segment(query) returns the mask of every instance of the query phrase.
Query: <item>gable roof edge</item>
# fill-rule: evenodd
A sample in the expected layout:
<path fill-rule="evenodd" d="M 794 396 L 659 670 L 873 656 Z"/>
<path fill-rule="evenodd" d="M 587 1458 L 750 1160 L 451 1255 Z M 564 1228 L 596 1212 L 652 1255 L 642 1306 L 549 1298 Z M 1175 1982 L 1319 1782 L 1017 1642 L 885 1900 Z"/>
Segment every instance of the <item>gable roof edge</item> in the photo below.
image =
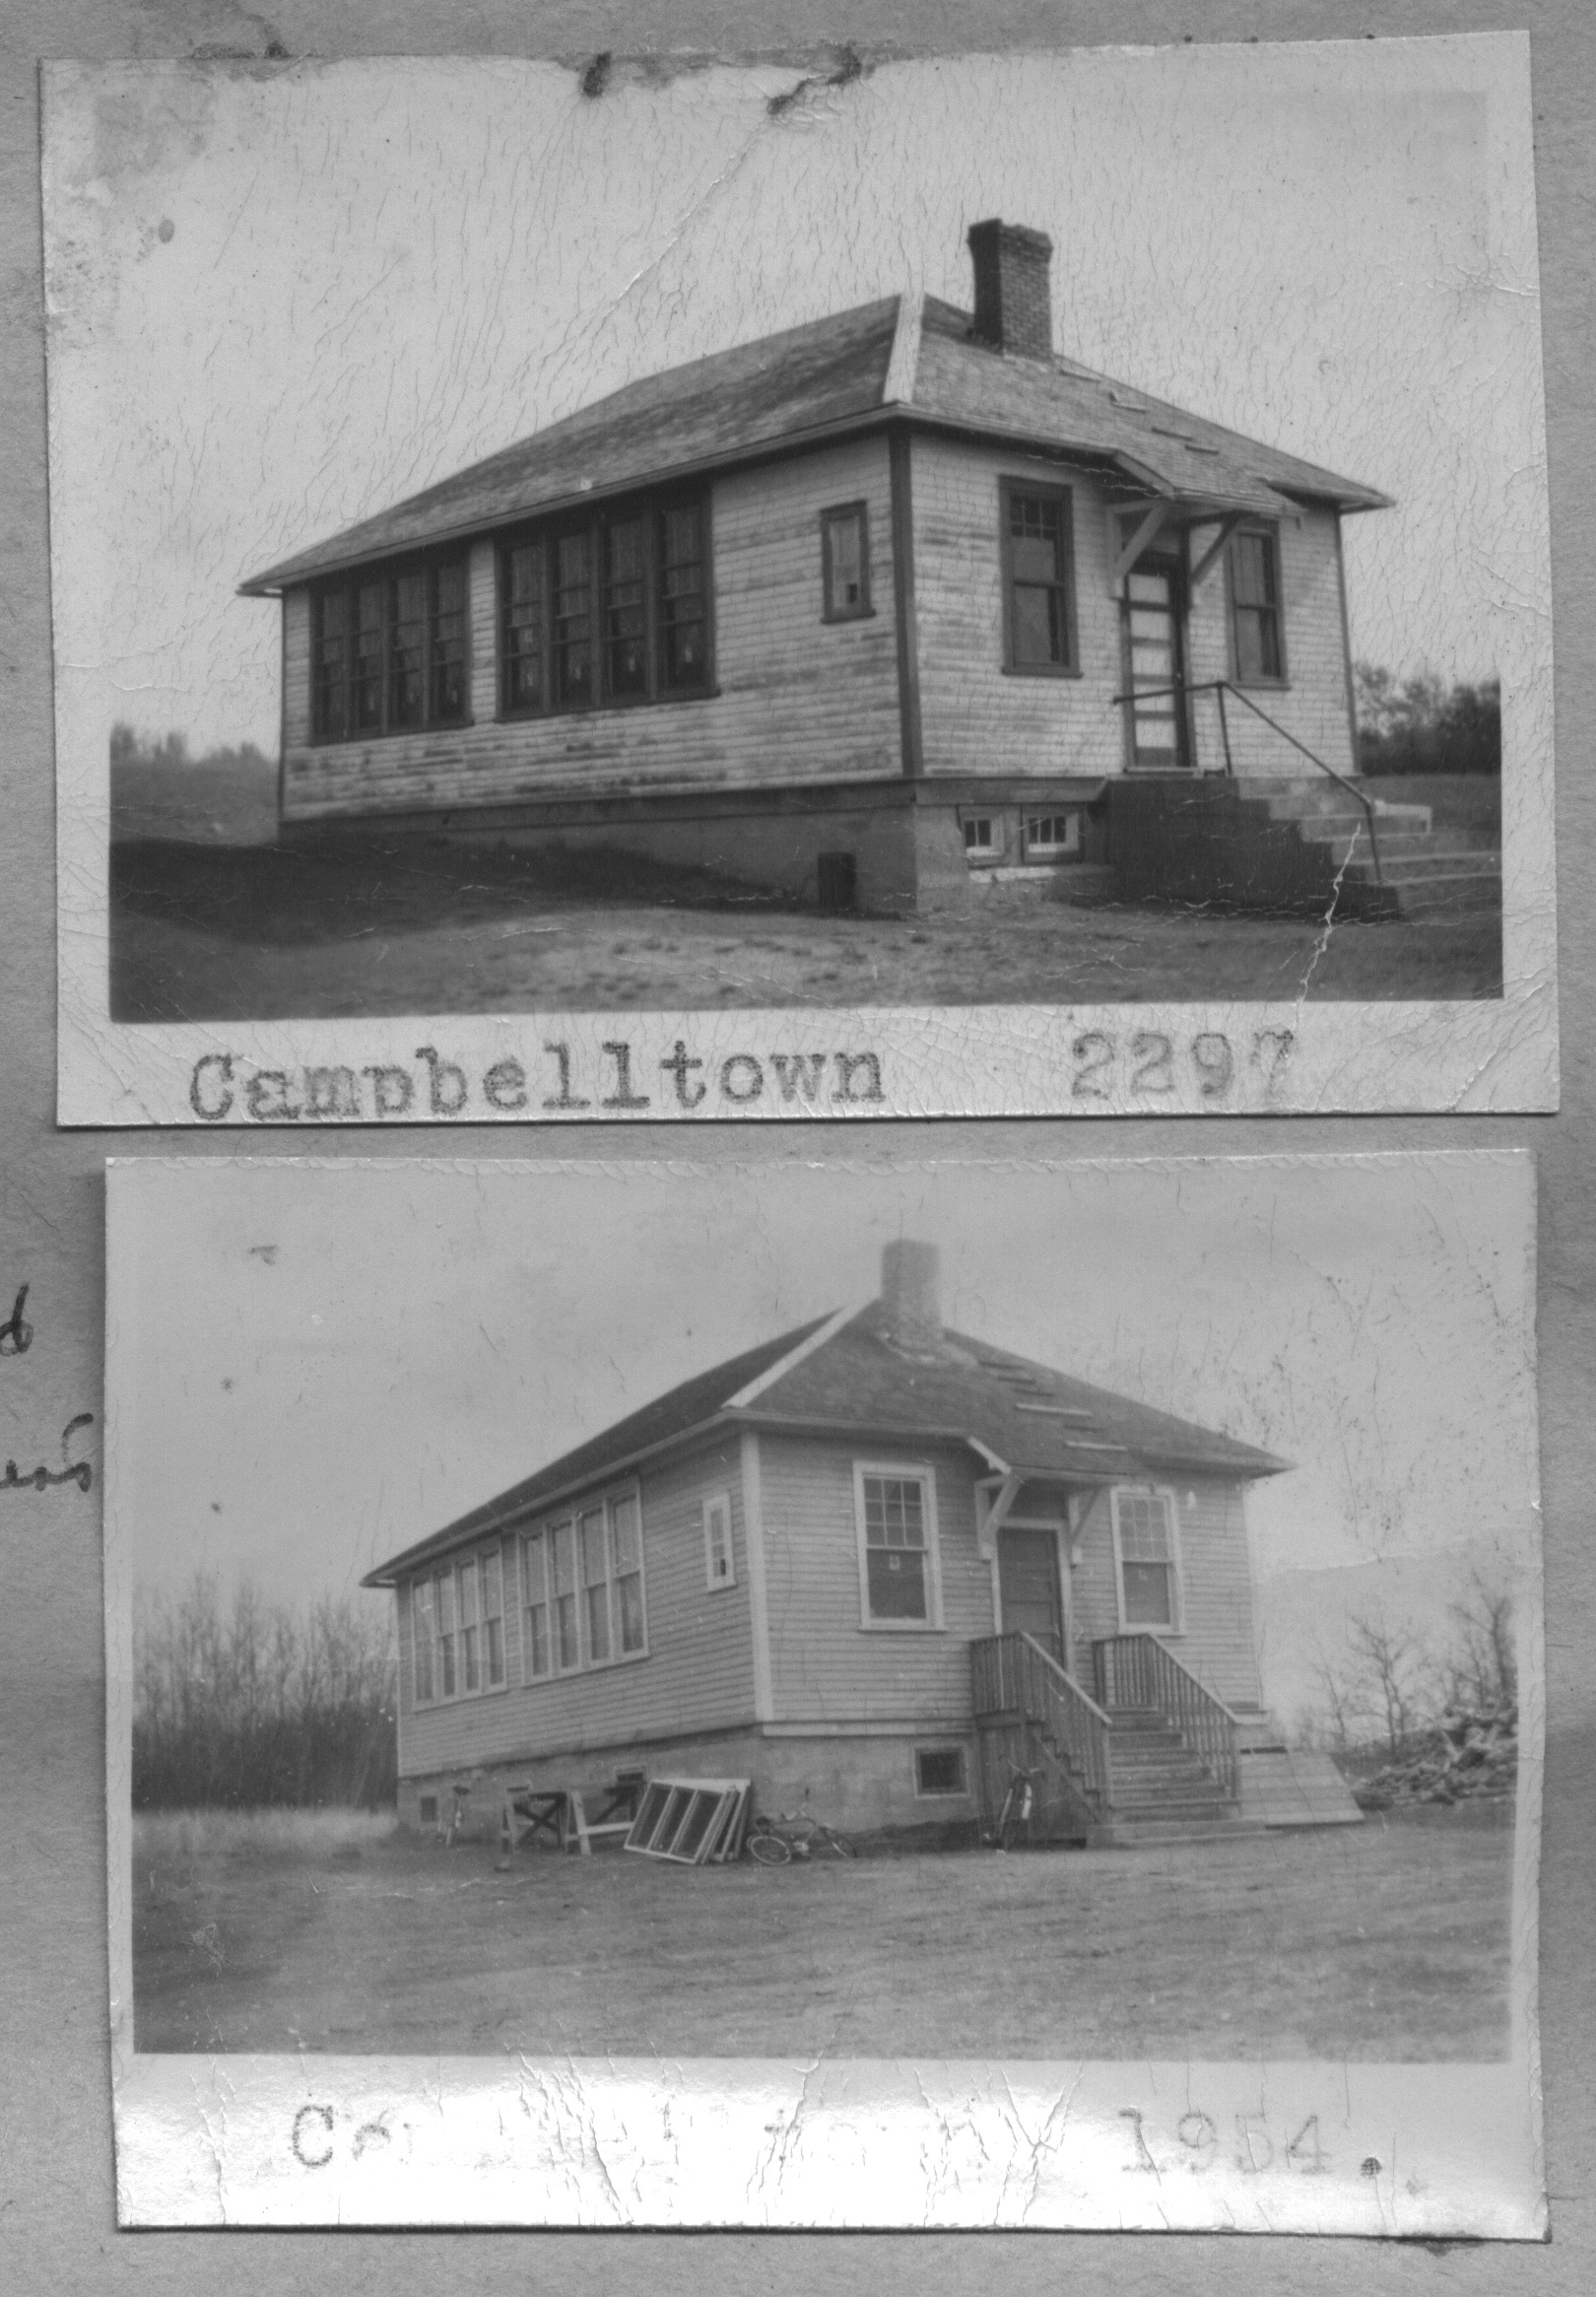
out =
<path fill-rule="evenodd" d="M 836 1311 L 779 1360 L 727 1399 L 721 1408 L 728 1411 L 745 1409 L 776 1383 L 831 1340 L 859 1312 L 846 1308 Z"/>

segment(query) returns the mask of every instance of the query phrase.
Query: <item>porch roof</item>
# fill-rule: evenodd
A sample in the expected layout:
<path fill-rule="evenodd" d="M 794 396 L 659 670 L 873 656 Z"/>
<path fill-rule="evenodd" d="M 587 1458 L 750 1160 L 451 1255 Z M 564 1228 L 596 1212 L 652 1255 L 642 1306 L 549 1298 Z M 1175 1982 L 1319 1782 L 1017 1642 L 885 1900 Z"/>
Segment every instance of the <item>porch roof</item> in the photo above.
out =
<path fill-rule="evenodd" d="M 1131 499 L 1163 499 L 1199 515 L 1238 511 L 1275 516 L 1302 501 L 1327 503 L 1347 511 L 1384 507 L 1389 496 L 1057 356 L 1048 361 L 1018 357 L 973 340 L 971 315 L 938 299 L 893 296 L 645 376 L 250 576 L 239 585 L 244 595 L 265 595 L 329 573 L 671 480 L 743 464 L 812 442 L 904 421 L 1102 467 Z"/>

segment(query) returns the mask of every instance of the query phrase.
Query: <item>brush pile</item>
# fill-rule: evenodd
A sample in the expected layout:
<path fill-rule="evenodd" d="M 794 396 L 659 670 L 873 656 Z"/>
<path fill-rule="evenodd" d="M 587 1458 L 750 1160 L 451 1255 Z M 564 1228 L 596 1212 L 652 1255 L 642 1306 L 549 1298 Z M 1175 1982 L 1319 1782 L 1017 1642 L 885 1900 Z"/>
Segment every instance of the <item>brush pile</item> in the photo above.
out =
<path fill-rule="evenodd" d="M 1419 1738 L 1409 1752 L 1352 1787 L 1356 1800 L 1363 1810 L 1379 1810 L 1414 1802 L 1451 1804 L 1478 1797 L 1506 1796 L 1513 1791 L 1516 1778 L 1517 1732 L 1516 1707 L 1494 1712 L 1452 1714 Z"/>

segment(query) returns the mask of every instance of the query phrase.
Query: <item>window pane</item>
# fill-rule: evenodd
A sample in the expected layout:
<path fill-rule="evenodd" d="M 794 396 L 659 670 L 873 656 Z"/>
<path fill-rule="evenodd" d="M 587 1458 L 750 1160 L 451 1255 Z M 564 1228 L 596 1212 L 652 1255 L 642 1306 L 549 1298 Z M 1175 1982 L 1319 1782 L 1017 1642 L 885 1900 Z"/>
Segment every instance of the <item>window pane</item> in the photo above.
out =
<path fill-rule="evenodd" d="M 1272 605 L 1274 601 L 1272 538 L 1255 534 L 1239 534 L 1233 541 L 1232 577 L 1234 594 L 1237 604 L 1256 607 Z"/>
<path fill-rule="evenodd" d="M 639 517 L 612 524 L 607 531 L 605 600 L 608 691 L 615 698 L 647 693 L 646 623 L 646 547 L 644 522 Z"/>
<path fill-rule="evenodd" d="M 479 1629 L 475 1625 L 461 1629 L 461 1655 L 464 1690 L 472 1692 L 480 1690 Z"/>
<path fill-rule="evenodd" d="M 431 1582 L 416 1585 L 413 1590 L 413 1643 L 415 1665 L 415 1697 L 418 1702 L 431 1701 L 433 1696 L 433 1626 Z"/>
<path fill-rule="evenodd" d="M 1126 1559 L 1154 1562 L 1168 1562 L 1171 1552 L 1166 1501 L 1162 1493 L 1121 1491 L 1118 1496 L 1118 1514 L 1121 1553 Z"/>
<path fill-rule="evenodd" d="M 1062 535 L 1061 505 L 1051 499 L 1015 495 L 1010 498 L 1012 571 L 1017 580 L 1052 583 L 1061 578 L 1060 554 Z"/>
<path fill-rule="evenodd" d="M 384 604 L 384 585 L 380 581 L 362 584 L 357 592 L 352 719 L 357 731 L 380 730 L 382 719 L 382 674 Z"/>
<path fill-rule="evenodd" d="M 1172 1622 L 1170 1602 L 1170 1574 L 1168 1565 L 1125 1561 L 1122 1571 L 1126 1626 L 1170 1626 Z"/>
<path fill-rule="evenodd" d="M 1055 589 L 1016 584 L 1013 591 L 1013 638 L 1015 662 L 1027 665 L 1062 663 L 1063 659 L 1061 593 Z"/>
<path fill-rule="evenodd" d="M 634 1571 L 640 1568 L 640 1520 L 638 1503 L 634 1494 L 611 1502 L 611 1508 L 615 1549 L 616 1568 L 618 1573 Z"/>
<path fill-rule="evenodd" d="M 388 698 L 388 723 L 394 727 L 413 727 L 422 724 L 424 709 L 423 674 L 428 583 L 424 573 L 416 572 L 394 577 L 390 591 L 390 633 Z"/>
<path fill-rule="evenodd" d="M 487 1621 L 485 1628 L 488 1683 L 493 1687 L 502 1686 L 504 1679 L 504 1659 L 503 1627 L 501 1618 L 496 1617 Z"/>
<path fill-rule="evenodd" d="M 596 1661 L 609 1658 L 611 1646 L 609 1610 L 609 1591 L 605 1518 L 602 1509 L 583 1515 L 580 1523 L 581 1568 L 584 1592 L 589 1658 Z"/>
<path fill-rule="evenodd" d="M 828 611 L 837 615 L 861 610 L 865 604 L 864 533 L 862 513 L 857 509 L 830 514 L 827 523 L 829 593 L 827 601 Z"/>
<path fill-rule="evenodd" d="M 565 706 L 587 704 L 593 697 L 591 595 L 592 558 L 590 536 L 586 531 L 561 536 L 555 544 L 556 584 L 554 603 L 553 645 L 555 699 Z"/>
<path fill-rule="evenodd" d="M 451 561 L 438 566 L 433 572 L 433 598 L 432 636 L 430 715 L 433 721 L 459 720 L 466 714 L 466 664 L 465 655 L 467 589 L 465 562 Z"/>
<path fill-rule="evenodd" d="M 534 709 L 542 706 L 543 582 L 544 544 L 540 541 L 505 553 L 502 647 L 504 687 L 503 704 L 507 709 Z"/>
<path fill-rule="evenodd" d="M 460 1618 L 462 1626 L 475 1625 L 478 1619 L 478 1573 L 475 1561 L 468 1561 L 459 1568 L 459 1598 Z"/>
<path fill-rule="evenodd" d="M 872 1546 L 924 1549 L 923 1493 L 918 1480 L 864 1478 L 867 1545 Z"/>
<path fill-rule="evenodd" d="M 499 1551 L 494 1548 L 482 1557 L 481 1564 L 482 1605 L 484 1619 L 500 1616 L 502 1612 L 501 1561 Z"/>
<path fill-rule="evenodd" d="M 871 1546 L 867 1550 L 867 1588 L 870 1616 L 880 1619 L 925 1619 L 924 1556 L 916 1552 Z"/>
<path fill-rule="evenodd" d="M 729 1580 L 731 1567 L 729 1511 L 722 1503 L 710 1507 L 708 1518 L 708 1572 L 711 1585 Z"/>
<path fill-rule="evenodd" d="M 313 730 L 321 736 L 340 737 L 347 729 L 347 678 L 349 655 L 349 601 L 343 590 L 323 593 L 315 601 L 315 634 L 313 651 Z"/>
<path fill-rule="evenodd" d="M 568 1522 L 556 1526 L 552 1536 L 553 1556 L 555 1634 L 559 1666 L 564 1670 L 576 1667 L 579 1663 L 575 1571 L 575 1525 Z"/>
<path fill-rule="evenodd" d="M 524 1671 L 529 1677 L 547 1674 L 550 1665 L 548 1592 L 545 1571 L 545 1539 L 541 1532 L 526 1538 L 523 1549 L 525 1627 Z"/>
<path fill-rule="evenodd" d="M 632 1574 L 621 1577 L 617 1584 L 618 1606 L 620 1611 L 622 1652 L 628 1654 L 643 1650 L 646 1640 L 641 1575 Z"/>
<path fill-rule="evenodd" d="M 659 679 L 662 690 L 681 691 L 700 687 L 707 678 L 707 622 L 704 580 L 701 508 L 697 505 L 671 507 L 660 514 Z"/>

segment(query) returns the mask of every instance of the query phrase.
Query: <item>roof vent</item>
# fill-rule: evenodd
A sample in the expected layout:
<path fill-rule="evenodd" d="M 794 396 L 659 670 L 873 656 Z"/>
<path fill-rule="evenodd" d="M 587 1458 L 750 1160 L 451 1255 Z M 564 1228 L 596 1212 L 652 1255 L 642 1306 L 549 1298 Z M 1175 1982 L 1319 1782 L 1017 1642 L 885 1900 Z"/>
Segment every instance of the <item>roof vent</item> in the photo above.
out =
<path fill-rule="evenodd" d="M 928 1244 L 902 1239 L 888 1244 L 883 1250 L 881 1295 L 886 1335 L 906 1354 L 925 1355 L 938 1351 L 942 1341 L 938 1248 Z"/>
<path fill-rule="evenodd" d="M 974 224 L 966 234 L 974 270 L 974 333 L 976 340 L 1006 352 L 1041 361 L 1051 360 L 1053 350 L 1050 288 L 1051 240 L 1044 233 L 994 218 Z"/>

